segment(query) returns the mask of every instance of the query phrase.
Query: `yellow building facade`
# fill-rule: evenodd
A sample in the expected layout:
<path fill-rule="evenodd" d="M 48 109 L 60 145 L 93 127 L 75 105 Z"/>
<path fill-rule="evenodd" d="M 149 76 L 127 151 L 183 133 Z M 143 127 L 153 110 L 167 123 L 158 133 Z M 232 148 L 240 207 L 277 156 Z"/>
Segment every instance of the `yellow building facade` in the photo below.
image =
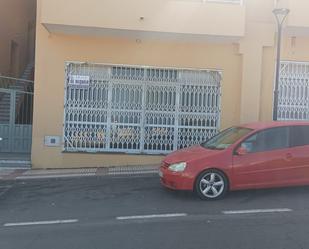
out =
<path fill-rule="evenodd" d="M 159 164 L 164 154 L 202 141 L 212 136 L 219 130 L 246 122 L 272 120 L 276 41 L 276 25 L 272 10 L 277 7 L 290 8 L 290 13 L 284 27 L 281 76 L 280 119 L 307 119 L 307 110 L 303 103 L 309 101 L 306 88 L 309 77 L 309 19 L 306 14 L 309 4 L 306 0 L 275 1 L 271 0 L 222 1 L 176 0 L 89 0 L 85 1 L 65 0 L 37 0 L 37 24 L 35 90 L 32 150 L 32 168 L 67 168 Z M 293 89 L 293 82 L 298 82 L 300 87 Z"/>

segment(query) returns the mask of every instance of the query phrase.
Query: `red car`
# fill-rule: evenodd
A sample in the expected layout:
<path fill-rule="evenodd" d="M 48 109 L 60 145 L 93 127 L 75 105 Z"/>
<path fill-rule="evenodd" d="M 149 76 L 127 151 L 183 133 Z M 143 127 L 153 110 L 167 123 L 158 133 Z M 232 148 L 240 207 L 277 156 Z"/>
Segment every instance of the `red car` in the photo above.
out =
<path fill-rule="evenodd" d="M 212 200 L 221 198 L 229 191 L 248 189 L 267 188 L 303 185 L 309 185 L 309 122 L 272 122 L 268 123 L 254 123 L 230 128 L 220 133 L 206 142 L 199 145 L 173 152 L 164 159 L 160 168 L 160 172 L 161 182 L 165 187 L 177 190 L 188 190 L 195 191 L 201 199 Z"/>

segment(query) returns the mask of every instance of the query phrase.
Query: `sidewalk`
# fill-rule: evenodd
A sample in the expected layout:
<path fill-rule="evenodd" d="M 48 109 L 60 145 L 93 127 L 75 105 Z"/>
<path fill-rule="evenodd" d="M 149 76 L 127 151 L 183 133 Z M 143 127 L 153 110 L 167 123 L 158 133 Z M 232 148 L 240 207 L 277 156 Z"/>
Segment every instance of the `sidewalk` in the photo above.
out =
<path fill-rule="evenodd" d="M 94 168 L 72 169 L 57 169 L 39 170 L 17 169 L 4 168 L 0 169 L 0 180 L 21 180 L 40 179 L 63 178 L 81 177 L 98 176 L 106 176 L 129 175 L 157 174 L 159 166 L 157 165 L 144 165 L 140 166 L 123 166 L 119 167 L 99 168 Z"/>

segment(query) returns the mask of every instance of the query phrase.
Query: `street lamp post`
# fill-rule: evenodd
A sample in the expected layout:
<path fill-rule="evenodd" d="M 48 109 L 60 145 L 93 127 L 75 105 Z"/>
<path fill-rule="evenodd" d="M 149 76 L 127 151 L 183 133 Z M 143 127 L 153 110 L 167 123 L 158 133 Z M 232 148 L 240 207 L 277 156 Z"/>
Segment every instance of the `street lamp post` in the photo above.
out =
<path fill-rule="evenodd" d="M 280 75 L 281 51 L 281 45 L 282 31 L 283 23 L 290 11 L 289 9 L 282 8 L 280 9 L 274 9 L 273 12 L 276 18 L 278 28 L 277 47 L 276 67 L 275 85 L 274 96 L 273 116 L 273 120 L 277 122 L 278 114 L 278 108 L 279 88 L 279 79 Z"/>

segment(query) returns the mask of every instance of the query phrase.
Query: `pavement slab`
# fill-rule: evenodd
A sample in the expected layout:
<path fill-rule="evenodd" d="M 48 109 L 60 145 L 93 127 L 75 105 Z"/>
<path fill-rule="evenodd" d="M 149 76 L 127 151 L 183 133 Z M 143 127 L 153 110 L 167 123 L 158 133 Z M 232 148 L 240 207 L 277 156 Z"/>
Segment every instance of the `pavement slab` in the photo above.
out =
<path fill-rule="evenodd" d="M 69 169 L 42 169 L 34 170 L 28 169 L 30 170 L 24 169 L 6 169 L 0 168 L 0 180 L 18 180 L 37 179 L 60 178 L 82 177 L 97 176 L 102 176 L 115 175 L 113 176 L 122 175 L 134 175 L 153 174 L 157 174 L 159 166 L 157 165 L 140 165 L 136 166 L 122 166 L 118 167 L 96 168 L 91 168 Z"/>

